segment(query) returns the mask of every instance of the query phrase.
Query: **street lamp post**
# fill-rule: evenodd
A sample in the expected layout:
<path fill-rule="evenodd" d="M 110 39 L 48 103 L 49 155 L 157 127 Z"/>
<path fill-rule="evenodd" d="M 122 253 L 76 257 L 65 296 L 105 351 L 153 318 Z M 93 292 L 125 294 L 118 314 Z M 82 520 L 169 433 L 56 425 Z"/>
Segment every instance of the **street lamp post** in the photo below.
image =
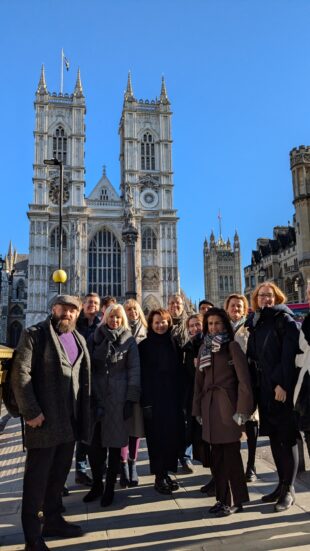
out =
<path fill-rule="evenodd" d="M 64 185 L 63 178 L 63 162 L 56 158 L 48 159 L 44 160 L 44 164 L 50 166 L 59 166 L 60 175 L 59 198 L 59 237 L 58 260 L 58 269 L 62 271 L 63 249 L 63 236 L 62 229 L 63 207 L 63 189 Z M 61 281 L 58 281 L 58 293 L 61 294 Z"/>

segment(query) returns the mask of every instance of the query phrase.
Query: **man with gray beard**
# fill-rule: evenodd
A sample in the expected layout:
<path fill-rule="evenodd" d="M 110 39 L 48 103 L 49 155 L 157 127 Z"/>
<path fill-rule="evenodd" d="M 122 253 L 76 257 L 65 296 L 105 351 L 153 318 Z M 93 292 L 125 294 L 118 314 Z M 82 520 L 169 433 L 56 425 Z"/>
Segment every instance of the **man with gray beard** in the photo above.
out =
<path fill-rule="evenodd" d="M 25 551 L 44 551 L 48 549 L 42 537 L 77 537 L 82 535 L 81 527 L 67 522 L 61 515 L 62 506 L 61 495 L 71 464 L 76 439 L 88 442 L 90 422 L 90 362 L 85 340 L 75 329 L 81 305 L 80 301 L 77 297 L 66 295 L 58 295 L 54 301 L 51 315 L 44 321 L 24 331 L 16 350 L 12 368 L 12 386 L 19 410 L 25 421 L 25 444 L 27 452 L 24 477 L 22 511 L 22 523 L 26 542 Z"/>

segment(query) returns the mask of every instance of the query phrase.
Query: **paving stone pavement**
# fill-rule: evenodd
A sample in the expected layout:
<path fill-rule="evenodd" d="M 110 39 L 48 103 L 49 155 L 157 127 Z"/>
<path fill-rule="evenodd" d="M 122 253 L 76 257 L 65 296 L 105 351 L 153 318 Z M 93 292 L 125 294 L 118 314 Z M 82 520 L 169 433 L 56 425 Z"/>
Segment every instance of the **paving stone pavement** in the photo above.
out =
<path fill-rule="evenodd" d="M 266 439 L 260 439 L 257 456 L 258 481 L 249 485 L 250 501 L 242 513 L 226 518 L 214 518 L 207 510 L 216 500 L 204 496 L 198 489 L 209 479 L 209 471 L 196 464 L 194 475 L 184 475 L 180 470 L 176 476 L 181 488 L 171 496 L 160 496 L 153 490 L 153 477 L 149 475 L 147 451 L 143 440 L 140 452 L 139 463 L 140 485 L 136 488 L 120 489 L 118 485 L 113 505 L 105 509 L 101 508 L 98 502 L 87 505 L 81 501 L 87 489 L 75 484 L 73 468 L 68 479 L 70 495 L 64 499 L 66 510 L 65 517 L 70 521 L 80 523 L 86 534 L 80 538 L 66 540 L 46 539 L 49 549 L 71 551 L 117 551 L 132 550 L 163 551 L 177 550 L 182 551 L 233 551 L 310 550 L 310 471 L 298 476 L 296 504 L 284 514 L 273 513 L 273 504 L 262 504 L 261 494 L 268 493 L 277 480 Z M 11 420 L 4 433 L 0 435 L 0 551 L 21 551 L 24 547 L 20 516 L 23 469 L 25 455 L 21 450 L 21 435 L 18 421 Z M 244 443 L 242 454 L 246 457 L 246 447 Z M 307 457 L 306 469 L 310 469 L 310 462 Z"/>

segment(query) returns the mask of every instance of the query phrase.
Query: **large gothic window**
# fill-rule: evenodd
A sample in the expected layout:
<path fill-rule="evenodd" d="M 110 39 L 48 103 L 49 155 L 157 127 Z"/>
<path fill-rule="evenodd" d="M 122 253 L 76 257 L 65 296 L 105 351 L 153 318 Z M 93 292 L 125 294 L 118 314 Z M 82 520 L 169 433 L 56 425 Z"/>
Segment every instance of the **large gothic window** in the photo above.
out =
<path fill-rule="evenodd" d="M 119 298 L 122 296 L 121 281 L 121 248 L 119 243 L 115 236 L 110 231 L 105 229 L 98 232 L 92 239 L 89 246 L 88 261 L 89 292 L 96 292 L 101 296 L 111 295 Z"/>
<path fill-rule="evenodd" d="M 59 228 L 58 226 L 52 230 L 50 238 L 50 245 L 51 249 L 59 249 Z M 63 249 L 67 249 L 67 235 L 63 228 L 62 230 L 62 247 Z"/>
<path fill-rule="evenodd" d="M 141 143 L 141 170 L 155 170 L 155 146 L 153 136 L 148 132 L 143 135 Z"/>
<path fill-rule="evenodd" d="M 142 234 L 142 250 L 156 250 L 157 248 L 157 240 L 156 235 L 152 228 L 148 227 L 149 228 L 145 228 Z"/>
<path fill-rule="evenodd" d="M 53 157 L 64 163 L 62 164 L 67 164 L 67 138 L 64 130 L 62 126 L 58 126 L 54 134 L 53 139 Z"/>

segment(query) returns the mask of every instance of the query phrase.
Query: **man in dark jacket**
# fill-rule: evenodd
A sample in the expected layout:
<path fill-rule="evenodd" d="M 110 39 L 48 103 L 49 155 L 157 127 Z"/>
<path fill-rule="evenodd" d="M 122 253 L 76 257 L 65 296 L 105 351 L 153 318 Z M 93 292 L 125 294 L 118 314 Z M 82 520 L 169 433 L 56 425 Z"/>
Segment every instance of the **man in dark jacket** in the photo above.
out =
<path fill-rule="evenodd" d="M 85 296 L 83 303 L 82 310 L 78 318 L 76 326 L 77 330 L 82 334 L 86 341 L 91 338 L 92 338 L 96 328 L 102 319 L 99 317 L 100 305 L 100 298 L 98 294 L 93 291 Z M 92 486 L 92 480 L 87 473 L 87 445 L 79 440 L 76 445 L 75 460 L 76 470 L 75 479 L 76 483 L 87 486 Z"/>
<path fill-rule="evenodd" d="M 188 335 L 186 325 L 187 315 L 184 306 L 184 302 L 182 297 L 179 293 L 169 296 L 168 306 L 168 310 L 172 318 L 172 324 L 171 335 L 174 337 L 181 348 L 185 345 L 188 339 Z M 181 464 L 183 473 L 185 474 L 189 474 L 193 473 L 193 469 L 191 461 L 191 445 L 180 450 L 179 456 L 179 460 Z M 185 412 L 184 415 L 184 434 L 186 429 L 185 424 Z"/>
<path fill-rule="evenodd" d="M 68 523 L 61 515 L 61 493 L 71 466 L 75 440 L 88 440 L 90 423 L 90 362 L 85 339 L 75 330 L 76 322 L 80 308 L 80 300 L 76 297 L 61 294 L 55 298 L 51 316 L 44 321 L 23 332 L 15 354 L 12 370 L 12 385 L 19 410 L 25 421 L 25 443 L 27 450 L 24 478 L 22 510 L 22 523 L 26 542 L 25 551 L 43 551 L 48 549 L 41 535 L 41 519 L 43 511 L 43 537 L 76 537 L 83 534 L 80 526 Z"/>

